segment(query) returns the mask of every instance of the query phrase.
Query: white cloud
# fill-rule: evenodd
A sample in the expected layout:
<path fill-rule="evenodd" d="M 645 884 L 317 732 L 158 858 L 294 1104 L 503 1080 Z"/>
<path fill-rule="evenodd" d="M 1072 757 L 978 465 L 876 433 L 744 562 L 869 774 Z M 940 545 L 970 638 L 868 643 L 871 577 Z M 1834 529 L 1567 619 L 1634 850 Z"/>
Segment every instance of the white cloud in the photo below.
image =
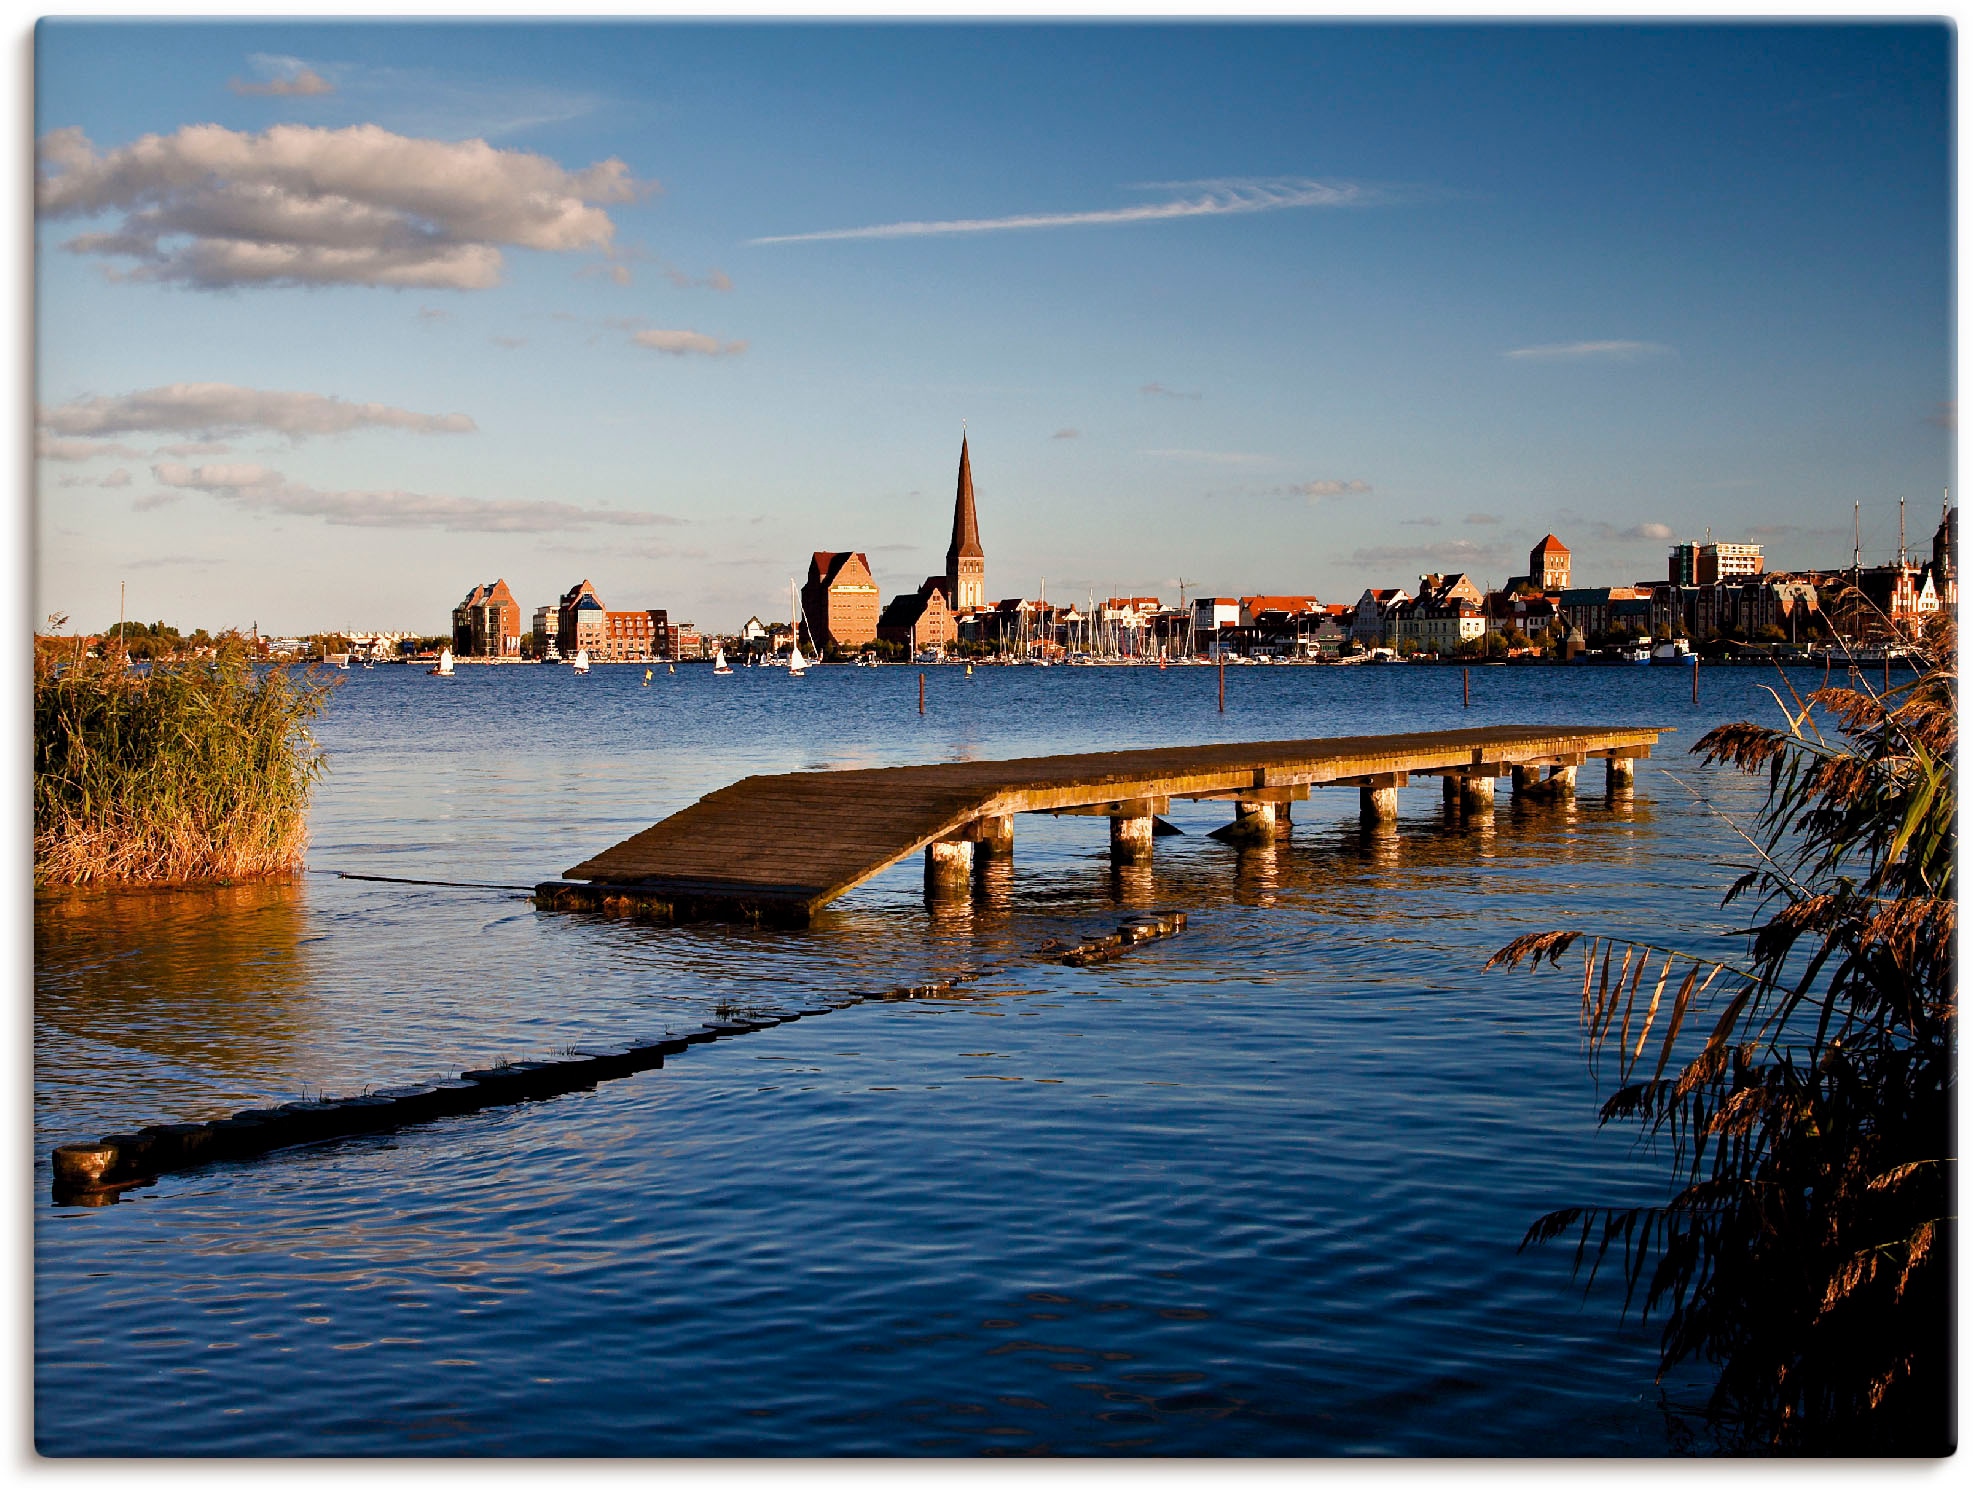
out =
<path fill-rule="evenodd" d="M 81 439 L 60 438 L 47 432 L 46 428 L 37 430 L 35 452 L 38 459 L 68 462 L 81 462 L 99 458 L 146 459 L 146 453 L 119 443 Z"/>
<path fill-rule="evenodd" d="M 637 345 L 675 356 L 697 355 L 714 356 L 738 355 L 745 351 L 748 344 L 745 340 L 721 342 L 715 338 L 696 331 L 680 329 L 646 329 L 633 332 L 631 339 Z"/>
<path fill-rule="evenodd" d="M 1617 536 L 1627 539 L 1665 541 L 1675 537 L 1675 532 L 1670 526 L 1659 522 L 1645 522 L 1625 530 Z"/>
<path fill-rule="evenodd" d="M 1362 205 L 1372 197 L 1362 186 L 1345 182 L 1324 182 L 1301 178 L 1253 178 L 1190 182 L 1156 183 L 1138 190 L 1181 190 L 1195 194 L 1130 207 L 1059 213 L 1023 214 L 1003 217 L 898 222 L 871 226 L 762 237 L 749 240 L 755 245 L 857 239 L 879 239 L 1137 223 L 1199 217 L 1268 212 L 1294 208 Z"/>
<path fill-rule="evenodd" d="M 204 455 L 226 454 L 230 452 L 230 446 L 223 441 L 191 441 L 168 444 L 160 447 L 157 453 L 176 458 L 185 458 Z"/>
<path fill-rule="evenodd" d="M 243 96 L 301 97 L 326 95 L 335 92 L 334 85 L 296 58 L 257 54 L 248 59 L 255 70 L 266 77 L 266 81 L 252 82 L 236 78 L 229 83 L 230 91 Z"/>
<path fill-rule="evenodd" d="M 132 504 L 133 510 L 140 511 L 153 510 L 180 502 L 184 499 L 184 493 L 176 491 L 154 492 L 138 498 Z"/>
<path fill-rule="evenodd" d="M 1073 427 L 1063 427 L 1050 436 L 1051 440 L 1068 440 L 1080 438 L 1080 431 Z"/>
<path fill-rule="evenodd" d="M 216 437 L 265 430 L 298 439 L 313 435 L 340 433 L 364 427 L 398 428 L 419 433 L 464 433 L 476 430 L 473 419 L 463 414 L 427 415 L 377 403 L 354 403 L 314 393 L 259 390 L 218 383 L 179 383 L 123 395 L 83 398 L 40 411 L 40 425 L 58 435 L 96 436 L 137 432 L 184 432 Z"/>
<path fill-rule="evenodd" d="M 336 130 L 280 124 L 256 136 L 207 123 L 100 153 L 78 126 L 55 130 L 37 141 L 37 212 L 48 220 L 122 214 L 114 230 L 81 234 L 62 245 L 73 252 L 136 261 L 129 278 L 180 282 L 198 287 L 354 284 L 468 290 L 492 287 L 501 277 L 503 245 L 557 252 L 610 249 L 615 226 L 602 204 L 629 201 L 638 189 L 623 162 L 612 158 L 572 173 L 540 154 L 496 148 L 479 139 L 453 142 L 405 137 L 368 124 Z"/>
<path fill-rule="evenodd" d="M 674 267 L 666 267 L 663 272 L 667 280 L 676 287 L 684 289 L 702 288 L 720 292 L 730 292 L 733 287 L 730 277 L 721 270 L 713 269 L 704 278 L 695 278 L 683 271 Z"/>
<path fill-rule="evenodd" d="M 1177 399 L 1198 400 L 1202 398 L 1202 392 L 1186 392 L 1174 390 L 1154 381 L 1141 386 L 1139 391 L 1144 395 L 1165 397 Z"/>
<path fill-rule="evenodd" d="M 1466 515 L 1464 521 L 1466 525 L 1475 526 L 1489 526 L 1501 524 L 1502 519 L 1497 515 L 1481 512 L 1473 512 Z"/>
<path fill-rule="evenodd" d="M 1301 496 L 1313 501 L 1327 497 L 1368 493 L 1375 489 L 1371 484 L 1360 480 L 1322 479 L 1297 484 L 1288 488 L 1289 493 Z"/>
<path fill-rule="evenodd" d="M 636 527 L 675 525 L 681 521 L 668 515 L 579 506 L 555 501 L 485 500 L 393 490 L 328 491 L 290 482 L 280 472 L 255 464 L 189 466 L 168 462 L 153 466 L 152 474 L 163 486 L 200 492 L 265 513 L 320 518 L 331 525 L 390 528 L 430 528 L 467 532 L 559 532 L 592 525 Z"/>
<path fill-rule="evenodd" d="M 1652 342 L 1628 340 L 1599 340 L 1529 346 L 1506 351 L 1502 355 L 1514 359 L 1540 361 L 1632 361 L 1647 357 L 1673 354 L 1672 347 Z"/>

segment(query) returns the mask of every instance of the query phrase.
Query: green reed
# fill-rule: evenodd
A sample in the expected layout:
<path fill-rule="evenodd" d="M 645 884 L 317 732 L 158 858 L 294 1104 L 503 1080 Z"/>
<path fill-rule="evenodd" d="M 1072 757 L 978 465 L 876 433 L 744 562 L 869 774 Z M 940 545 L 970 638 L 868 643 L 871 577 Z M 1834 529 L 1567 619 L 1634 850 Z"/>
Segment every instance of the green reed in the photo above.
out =
<path fill-rule="evenodd" d="M 119 654 L 95 658 L 37 648 L 34 683 L 35 748 L 34 819 L 36 884 L 111 882 L 171 883 L 259 878 L 299 872 L 304 858 L 309 794 L 325 765 L 307 725 L 326 705 L 335 684 L 313 674 L 255 667 L 243 642 L 228 637 L 212 658 L 172 661 L 133 671 Z"/>

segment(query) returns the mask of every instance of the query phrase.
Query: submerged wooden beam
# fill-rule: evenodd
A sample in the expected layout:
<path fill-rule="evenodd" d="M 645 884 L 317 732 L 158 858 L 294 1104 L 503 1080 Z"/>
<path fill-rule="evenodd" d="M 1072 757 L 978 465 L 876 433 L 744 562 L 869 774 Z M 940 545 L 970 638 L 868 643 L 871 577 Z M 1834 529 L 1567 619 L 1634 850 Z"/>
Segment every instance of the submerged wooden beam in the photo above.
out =
<path fill-rule="evenodd" d="M 1573 764 L 1592 757 L 1633 759 L 1648 755 L 1663 728 L 1535 725 L 1359 737 L 1200 745 L 991 761 L 754 776 L 728 786 L 568 870 L 564 879 L 539 886 L 536 903 L 550 909 L 586 909 L 665 920 L 740 920 L 766 925 L 801 925 L 830 900 L 930 845 L 960 839 L 1006 844 L 1012 836 L 998 824 L 1020 813 L 1087 814 L 1125 823 L 1144 818 L 1175 797 L 1282 803 L 1301 798 L 1314 786 L 1353 784 L 1370 793 L 1377 817 L 1395 806 L 1395 789 L 1413 775 L 1449 774 L 1470 780 L 1508 775 L 1518 766 Z M 1132 836 L 1123 852 L 1138 852 Z"/>

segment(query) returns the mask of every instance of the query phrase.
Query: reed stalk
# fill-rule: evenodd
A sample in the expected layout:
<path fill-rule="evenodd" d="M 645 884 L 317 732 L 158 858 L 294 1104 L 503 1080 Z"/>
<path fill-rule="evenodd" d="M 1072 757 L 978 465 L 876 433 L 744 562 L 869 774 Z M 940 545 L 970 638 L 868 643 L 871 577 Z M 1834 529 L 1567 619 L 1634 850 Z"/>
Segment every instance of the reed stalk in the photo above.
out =
<path fill-rule="evenodd" d="M 242 640 L 229 637 L 212 658 L 161 663 L 136 671 L 118 654 L 92 658 L 37 648 L 34 683 L 35 746 L 34 839 L 36 885 L 211 882 L 298 874 L 304 862 L 308 797 L 325 764 L 307 725 L 326 705 L 334 685 L 309 671 L 297 678 L 288 668 L 256 669 Z"/>

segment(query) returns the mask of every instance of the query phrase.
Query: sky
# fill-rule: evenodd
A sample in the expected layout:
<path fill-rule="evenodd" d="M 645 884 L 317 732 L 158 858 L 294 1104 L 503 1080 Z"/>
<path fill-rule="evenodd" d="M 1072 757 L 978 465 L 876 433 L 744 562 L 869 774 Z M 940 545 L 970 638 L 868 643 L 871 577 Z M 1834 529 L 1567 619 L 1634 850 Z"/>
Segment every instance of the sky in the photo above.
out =
<path fill-rule="evenodd" d="M 386 629 L 439 633 L 470 586 L 503 577 L 527 612 L 587 578 L 612 608 L 656 607 L 712 630 L 781 616 L 815 549 L 864 550 L 886 597 L 943 568 L 962 425 L 969 437 L 990 595 L 1313 593 L 1331 602 L 1451 569 L 1503 584 L 1548 531 L 1572 548 L 1578 585 L 1661 577 L 1672 540 L 1763 542 L 1771 569 L 1848 564 L 1857 502 L 1867 563 L 1894 555 L 1902 498 L 1913 545 L 1928 544 L 1955 456 L 1952 33 L 1947 25 L 840 24 L 46 22 L 36 31 L 36 611 L 91 630 L 114 622 L 122 583 L 132 618 L 277 633 Z"/>

